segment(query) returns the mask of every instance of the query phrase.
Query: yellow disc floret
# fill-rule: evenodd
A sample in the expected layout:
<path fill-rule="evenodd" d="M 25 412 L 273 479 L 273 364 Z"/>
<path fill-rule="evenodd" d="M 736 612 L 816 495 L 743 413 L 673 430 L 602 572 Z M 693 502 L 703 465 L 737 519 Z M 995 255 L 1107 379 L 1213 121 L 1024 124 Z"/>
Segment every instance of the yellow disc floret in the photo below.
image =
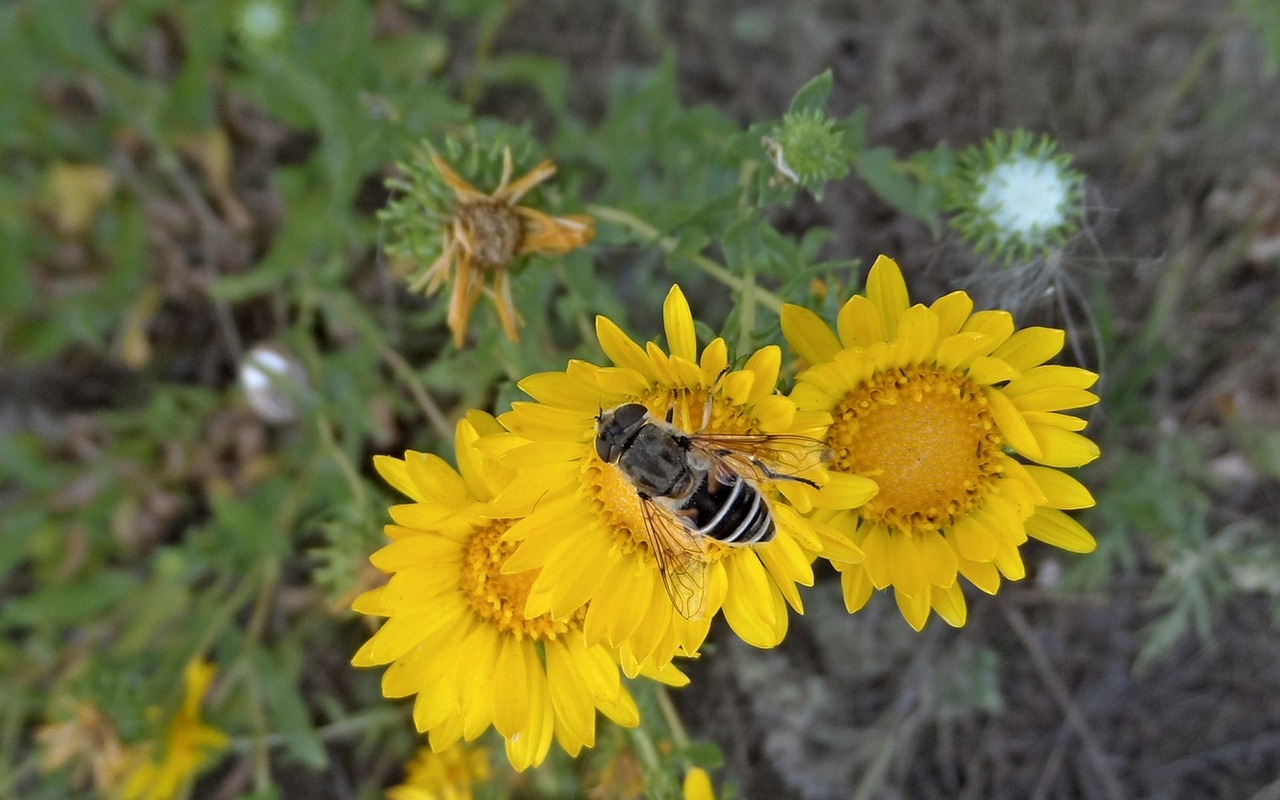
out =
<path fill-rule="evenodd" d="M 563 620 L 554 620 L 549 614 L 526 619 L 524 608 L 537 573 L 530 571 L 504 575 L 502 568 L 516 547 L 516 543 L 503 541 L 502 536 L 513 522 L 508 520 L 495 520 L 492 524 L 476 529 L 464 548 L 461 589 L 471 609 L 479 619 L 496 625 L 500 631 L 514 636 L 518 639 L 551 640 L 571 629 L 578 629 L 583 615 L 580 611 Z"/>
<path fill-rule="evenodd" d="M 978 385 L 958 373 L 933 367 L 908 367 L 888 371 L 850 391 L 833 411 L 834 422 L 828 436 L 839 470 L 874 478 L 880 492 L 861 509 L 865 517 L 898 530 L 934 530 L 949 526 L 983 497 L 999 473 L 1000 435 Z"/>

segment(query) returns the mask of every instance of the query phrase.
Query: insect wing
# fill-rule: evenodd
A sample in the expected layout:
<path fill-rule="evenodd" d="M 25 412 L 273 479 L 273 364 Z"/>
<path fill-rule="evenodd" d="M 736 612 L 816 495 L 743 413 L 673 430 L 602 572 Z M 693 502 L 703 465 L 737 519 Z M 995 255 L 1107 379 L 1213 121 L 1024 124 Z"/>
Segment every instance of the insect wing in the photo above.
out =
<path fill-rule="evenodd" d="M 804 436 L 787 434 L 690 434 L 690 447 L 719 471 L 727 471 L 756 481 L 797 480 L 808 482 L 796 476 L 831 459 L 831 450 L 823 441 Z"/>
<path fill-rule="evenodd" d="M 648 498 L 642 498 L 641 507 L 651 551 L 654 556 L 666 591 L 677 612 L 687 619 L 694 620 L 701 619 L 706 610 L 706 586 L 707 546 L 703 538 L 683 525 L 670 511 Z"/>

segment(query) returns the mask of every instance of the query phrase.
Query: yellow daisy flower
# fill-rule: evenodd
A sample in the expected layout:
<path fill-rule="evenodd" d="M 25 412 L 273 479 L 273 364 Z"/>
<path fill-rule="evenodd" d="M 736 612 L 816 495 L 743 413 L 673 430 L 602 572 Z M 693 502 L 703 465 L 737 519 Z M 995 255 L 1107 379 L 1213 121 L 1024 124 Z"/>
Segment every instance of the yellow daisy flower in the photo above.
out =
<path fill-rule="evenodd" d="M 636 726 L 639 720 L 636 704 L 621 682 L 615 656 L 602 645 L 588 643 L 581 634 L 585 609 L 575 609 L 557 620 L 545 614 L 526 615 L 526 599 L 536 574 L 509 574 L 503 570 L 516 545 L 503 539 L 514 520 L 499 513 L 490 501 L 511 482 L 514 473 L 485 457 L 475 446 L 478 437 L 503 432 L 488 414 L 472 412 L 456 426 L 457 472 L 435 455 L 409 451 L 403 459 L 375 457 L 375 467 L 386 481 L 415 502 L 390 508 L 393 523 L 385 528 L 392 542 L 370 557 L 376 567 L 393 575 L 385 586 L 363 593 L 352 606 L 357 612 L 389 618 L 352 659 L 355 666 L 390 665 L 382 679 L 383 694 L 391 699 L 417 694 L 412 714 L 418 731 L 428 732 L 431 747 L 439 753 L 463 738 L 470 742 L 492 725 L 505 740 L 508 759 L 518 771 L 542 762 L 554 737 L 571 756 L 594 743 L 596 709 L 622 726 Z M 688 679 L 673 668 L 653 676 L 674 684 Z"/>
<path fill-rule="evenodd" d="M 509 269 L 516 258 L 533 253 L 560 255 L 583 245 L 594 237 L 594 219 L 584 215 L 552 217 L 531 207 L 516 205 L 526 193 L 555 174 L 556 166 L 546 159 L 522 177 L 511 183 L 513 165 L 510 147 L 503 150 L 503 172 L 498 187 L 491 193 L 484 193 L 463 180 L 438 154 L 431 153 L 431 162 L 454 194 L 458 204 L 443 229 L 443 247 L 438 257 L 411 288 L 424 288 L 428 295 L 435 293 L 452 275 L 454 285 L 446 320 L 457 346 L 463 345 L 473 307 L 482 292 L 487 292 L 495 304 L 503 330 L 511 341 L 518 341 L 519 316 L 512 299 Z"/>
<path fill-rule="evenodd" d="M 196 659 L 186 665 L 183 676 L 185 689 L 182 705 L 169 723 L 167 737 L 161 748 L 142 754 L 124 778 L 122 794 L 124 800 L 172 800 L 214 754 L 225 747 L 228 740 L 223 732 L 202 722 L 200 715 L 201 701 L 216 673 L 216 666 Z"/>
<path fill-rule="evenodd" d="M 387 790 L 385 800 L 473 800 L 473 787 L 488 782 L 490 774 L 489 751 L 482 747 L 467 747 L 459 744 L 435 753 L 430 747 L 421 747 L 406 765 L 404 782 Z"/>
<path fill-rule="evenodd" d="M 632 674 L 643 665 L 665 666 L 676 654 L 693 655 L 704 641 L 713 615 L 721 609 L 738 636 L 758 647 L 772 647 L 782 640 L 788 625 L 787 605 L 802 612 L 797 584 L 812 585 L 811 553 L 827 552 L 852 561 L 861 556 L 847 539 L 801 517 L 815 505 L 843 507 L 864 503 L 875 490 L 872 481 L 845 475 L 829 481 L 819 466 L 812 473 L 821 490 L 793 481 L 770 482 L 759 488 L 769 502 L 777 534 L 767 544 L 734 548 L 706 539 L 705 609 L 690 619 L 677 612 L 665 587 L 646 532 L 639 494 L 616 464 L 603 462 L 596 450 L 597 417 L 625 403 L 640 403 L 659 421 L 671 413 L 671 423 L 683 431 L 728 434 L 821 435 L 829 418 L 825 413 L 798 413 L 792 400 L 775 393 L 781 358 L 779 347 L 769 346 L 750 356 L 743 369 L 729 371 L 726 343 L 718 337 L 699 354 L 689 305 L 677 286 L 672 288 L 663 307 L 669 354 L 653 343 L 640 347 L 607 318 L 596 318 L 597 337 L 613 368 L 571 360 L 566 371 L 533 375 L 518 385 L 537 402 L 516 404 L 500 420 L 511 433 L 492 445 L 503 463 L 521 473 L 497 502 L 533 509 L 505 535 L 520 544 L 508 563 L 507 570 L 542 569 L 530 588 L 526 614 L 565 619 L 589 603 L 582 625 L 588 641 L 619 647 L 624 670 Z"/>
<path fill-rule="evenodd" d="M 857 564 L 831 560 L 841 572 L 846 604 L 851 612 L 863 607 L 873 590 L 892 586 L 901 612 L 914 629 L 922 629 L 932 609 L 951 625 L 963 626 L 968 610 L 956 576 L 961 574 L 984 592 L 996 593 L 1002 577 L 1016 581 L 1026 574 L 1018 548 L 1030 536 L 1075 553 L 1094 549 L 1094 537 L 1061 510 L 1092 506 L 1090 492 L 1060 469 L 1085 465 L 1100 454 L 1095 444 L 1080 434 L 1086 421 L 1060 411 L 1093 405 L 1098 397 L 1087 391 L 1098 375 L 1080 368 L 1044 364 L 1064 346 L 1064 331 L 1033 326 L 1016 332 L 1011 314 L 997 310 L 972 313 L 972 299 L 962 291 L 948 294 L 927 307 L 911 304 L 898 264 L 882 255 L 871 268 L 865 297 L 853 296 L 841 309 L 834 334 L 814 313 L 790 304 L 782 309 L 783 335 L 810 367 L 799 375 L 791 396 L 802 411 L 828 413 L 834 419 L 825 439 L 834 453 L 833 469 L 874 479 L 880 490 L 870 501 L 823 518 L 852 534 L 866 558 Z"/>

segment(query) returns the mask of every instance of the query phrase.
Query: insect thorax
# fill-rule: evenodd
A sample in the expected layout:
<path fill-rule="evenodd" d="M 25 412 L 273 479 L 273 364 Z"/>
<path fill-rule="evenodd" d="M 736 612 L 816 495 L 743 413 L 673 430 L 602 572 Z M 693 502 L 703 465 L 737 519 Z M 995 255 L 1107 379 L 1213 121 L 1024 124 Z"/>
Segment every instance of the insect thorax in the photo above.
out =
<path fill-rule="evenodd" d="M 636 435 L 619 459 L 619 465 L 641 493 L 654 497 L 683 497 L 694 490 L 698 478 L 690 471 L 687 450 L 678 440 L 656 425 L 646 425 Z"/>

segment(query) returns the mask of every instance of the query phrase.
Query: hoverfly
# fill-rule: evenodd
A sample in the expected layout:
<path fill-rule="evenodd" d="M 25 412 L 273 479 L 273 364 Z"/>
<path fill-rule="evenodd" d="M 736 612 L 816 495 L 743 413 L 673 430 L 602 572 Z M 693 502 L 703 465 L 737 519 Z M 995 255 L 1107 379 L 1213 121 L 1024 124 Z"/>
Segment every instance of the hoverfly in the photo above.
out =
<path fill-rule="evenodd" d="M 602 461 L 616 465 L 638 493 L 647 539 L 665 588 L 676 610 L 687 619 L 700 619 L 706 610 L 705 581 L 709 539 L 730 547 L 763 544 L 773 539 L 777 530 L 768 502 L 758 487 L 765 482 L 788 480 L 817 485 L 798 474 L 827 460 L 830 452 L 823 442 L 800 435 L 688 433 L 671 424 L 671 411 L 663 423 L 639 403 L 627 403 L 598 415 L 595 448 Z"/>

